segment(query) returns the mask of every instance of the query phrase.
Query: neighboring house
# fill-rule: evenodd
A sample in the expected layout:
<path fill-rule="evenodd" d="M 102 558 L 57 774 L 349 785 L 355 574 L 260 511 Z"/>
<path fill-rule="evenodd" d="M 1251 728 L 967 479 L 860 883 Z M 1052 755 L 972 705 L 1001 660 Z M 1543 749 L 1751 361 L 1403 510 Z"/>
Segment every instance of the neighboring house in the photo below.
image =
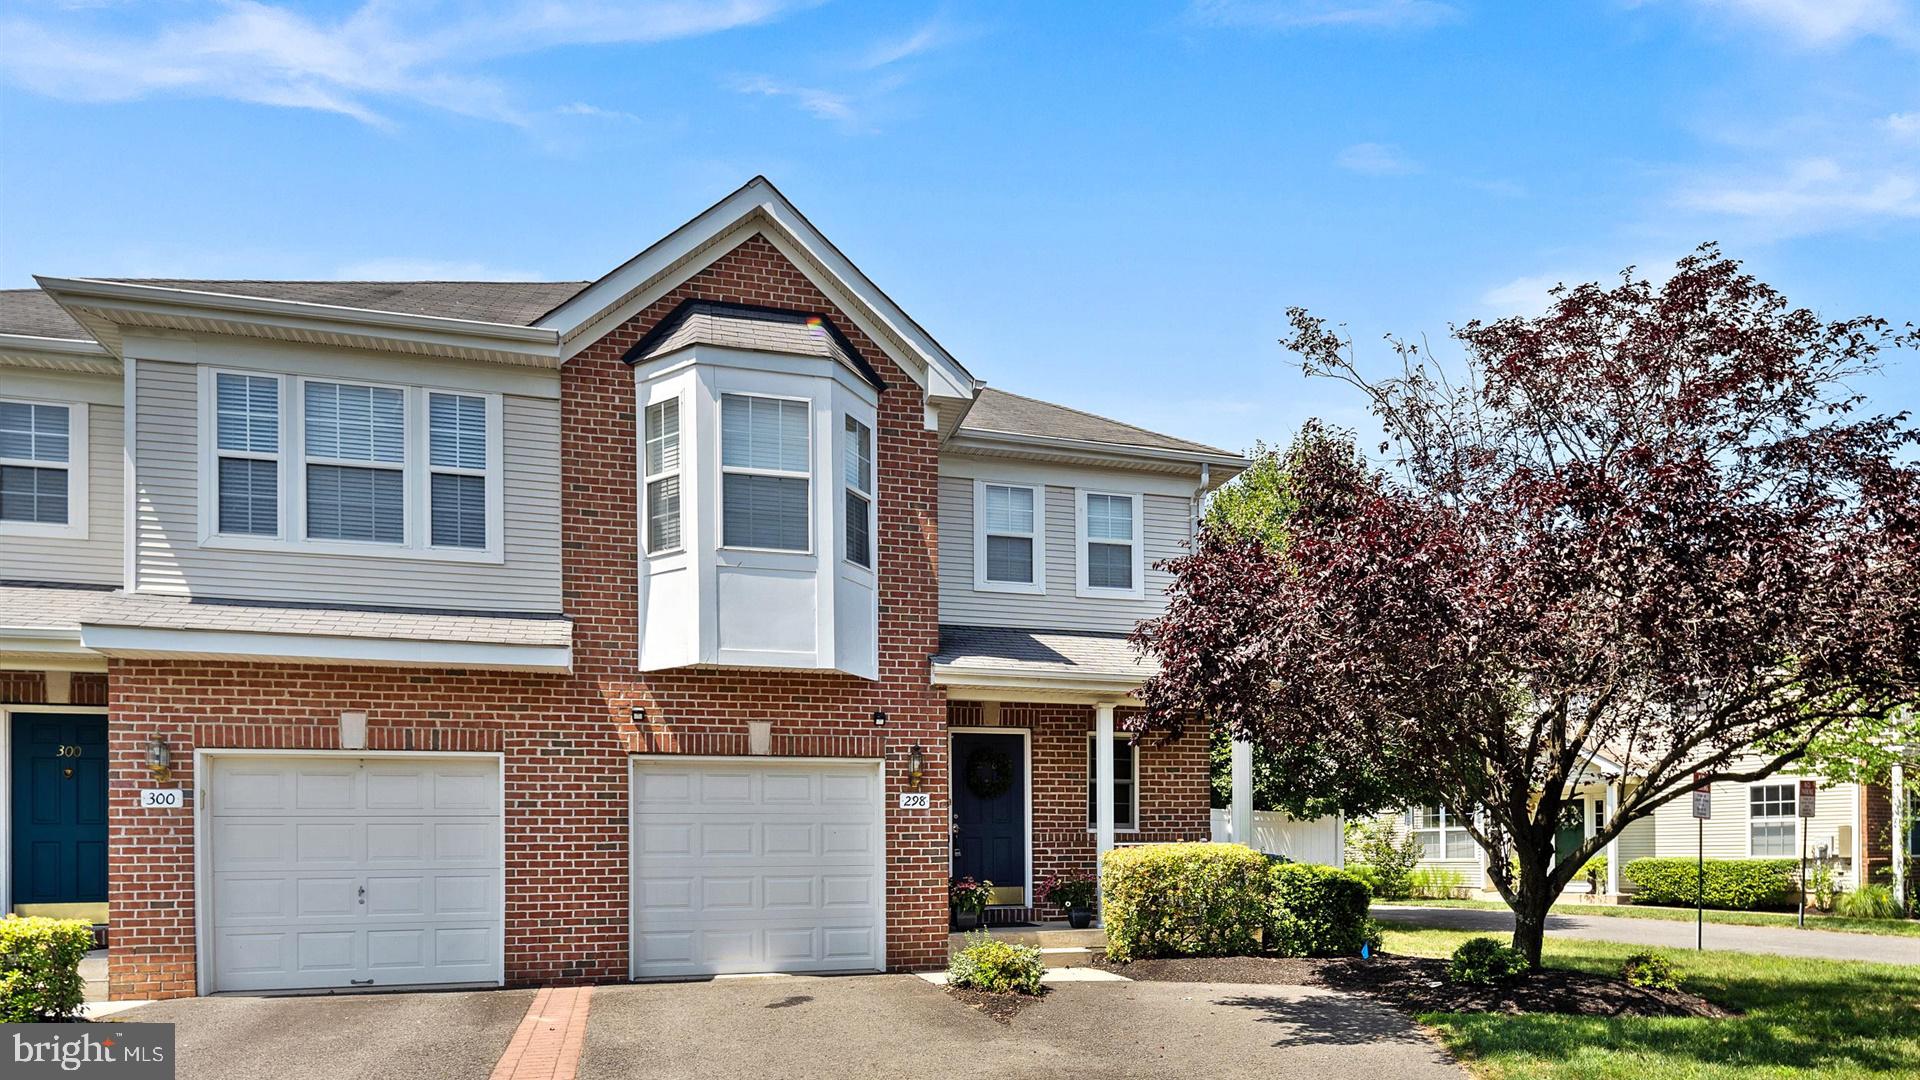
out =
<path fill-rule="evenodd" d="M 1809 859 L 1824 853 L 1834 859 L 1835 880 L 1851 891 L 1864 882 L 1890 881 L 1892 840 L 1890 792 L 1885 786 L 1819 782 L 1813 818 L 1797 817 L 1798 774 L 1785 773 L 1750 783 L 1716 783 L 1711 786 L 1711 817 L 1701 826 L 1692 815 L 1692 798 L 1683 795 L 1628 825 L 1607 848 L 1607 874 L 1600 880 L 1600 894 L 1631 895 L 1633 889 L 1620 870 L 1638 858 L 1695 858 L 1702 850 L 1706 859 L 1801 858 L 1803 839 Z M 1426 853 L 1419 866 L 1458 874 L 1463 889 L 1490 891 L 1485 855 L 1444 807 L 1420 807 L 1388 819 L 1419 838 Z M 1596 776 L 1580 788 L 1578 801 L 1568 804 L 1558 847 L 1568 852 L 1602 828 L 1611 811 L 1610 780 Z M 1570 885 L 1569 893 L 1587 893 L 1588 885 L 1583 879 Z"/>
<path fill-rule="evenodd" d="M 585 981 L 739 972 L 912 969 L 946 962 L 948 874 L 991 877 L 1003 919 L 1035 915 L 1035 884 L 1115 843 L 1208 836 L 1207 732 L 1135 742 L 1115 728 L 1146 671 L 1124 636 L 1165 602 L 1161 561 L 1184 550 L 1202 497 L 1245 465 L 1238 455 L 985 387 L 759 178 L 596 281 L 541 283 L 178 281 L 42 277 L 39 289 L 0 293 L 0 892 L 0 909 L 81 915 L 109 922 L 111 995 L 131 999 L 230 991 Z"/>

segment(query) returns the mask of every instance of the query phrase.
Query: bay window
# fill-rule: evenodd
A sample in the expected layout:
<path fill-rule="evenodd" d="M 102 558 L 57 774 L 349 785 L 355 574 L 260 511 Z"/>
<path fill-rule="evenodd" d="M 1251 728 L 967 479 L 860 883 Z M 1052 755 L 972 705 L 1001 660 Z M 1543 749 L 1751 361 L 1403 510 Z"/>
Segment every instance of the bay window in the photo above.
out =
<path fill-rule="evenodd" d="M 851 416 L 844 418 L 845 557 L 847 561 L 863 567 L 872 568 L 872 491 L 873 453 L 871 428 Z"/>
<path fill-rule="evenodd" d="M 85 536 L 86 447 L 85 404 L 0 400 L 0 534 L 77 538 Z"/>
<path fill-rule="evenodd" d="M 680 398 L 671 397 L 648 405 L 645 411 L 644 460 L 645 507 L 647 551 L 654 554 L 679 550 L 682 545 L 681 509 L 681 444 Z"/>
<path fill-rule="evenodd" d="M 722 544 L 727 547 L 787 551 L 810 550 L 810 407 L 805 400 L 728 393 L 721 398 Z"/>

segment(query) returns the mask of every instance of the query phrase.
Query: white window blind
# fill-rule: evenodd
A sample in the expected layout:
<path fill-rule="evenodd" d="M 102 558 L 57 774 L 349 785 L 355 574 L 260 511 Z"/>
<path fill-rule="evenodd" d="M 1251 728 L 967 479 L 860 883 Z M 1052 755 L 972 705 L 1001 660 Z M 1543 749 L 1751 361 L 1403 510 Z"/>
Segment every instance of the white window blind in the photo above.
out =
<path fill-rule="evenodd" d="M 871 428 L 849 415 L 844 421 L 845 435 L 845 557 L 849 561 L 864 567 L 872 567 L 871 520 L 872 471 L 872 433 Z"/>
<path fill-rule="evenodd" d="M 809 516 L 810 404 L 804 401 L 737 394 L 722 395 L 722 544 L 733 547 L 799 551 L 809 550 Z"/>
<path fill-rule="evenodd" d="M 280 378 L 220 372 L 215 378 L 215 440 L 217 497 L 216 531 L 227 534 L 277 537 L 279 528 Z"/>
<path fill-rule="evenodd" d="M 1134 509 L 1131 495 L 1086 494 L 1085 520 L 1086 534 L 1086 578 L 1088 588 L 1126 590 L 1134 589 L 1134 546 L 1138 539 L 1134 535 Z"/>
<path fill-rule="evenodd" d="M 305 382 L 304 417 L 306 468 L 306 534 L 311 539 L 401 544 L 406 541 L 405 488 L 405 394 L 396 388 L 322 382 Z"/>
<path fill-rule="evenodd" d="M 428 393 L 430 535 L 433 546 L 484 549 L 487 545 L 487 399 L 478 396 L 432 392 Z"/>
<path fill-rule="evenodd" d="M 84 457 L 84 447 L 77 453 L 71 444 L 71 412 L 68 406 L 0 400 L 0 522 L 39 525 L 67 525 L 70 517 L 70 471 L 73 456 Z"/>
<path fill-rule="evenodd" d="M 1029 487 L 987 484 L 982 489 L 984 500 L 985 578 L 987 582 L 1029 584 L 1035 580 L 1034 574 L 1037 540 L 1036 489 Z"/>
<path fill-rule="evenodd" d="M 645 504 L 647 548 L 651 554 L 675 550 L 682 546 L 681 500 L 681 451 L 680 400 L 675 397 L 653 403 L 645 409 L 644 460 Z"/>

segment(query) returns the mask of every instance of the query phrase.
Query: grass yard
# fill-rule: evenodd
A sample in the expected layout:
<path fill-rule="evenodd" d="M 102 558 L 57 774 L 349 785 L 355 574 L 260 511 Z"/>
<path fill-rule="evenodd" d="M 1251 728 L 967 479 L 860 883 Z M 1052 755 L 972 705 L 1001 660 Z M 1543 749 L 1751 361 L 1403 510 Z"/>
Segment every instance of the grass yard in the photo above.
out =
<path fill-rule="evenodd" d="M 1680 973 L 1683 988 L 1744 1015 L 1717 1020 L 1438 1013 L 1421 1017 L 1477 1075 L 1498 1080 L 1559 1077 L 1568 1080 L 1751 1080 L 1781 1077 L 1920 1077 L 1920 967 L 1803 959 L 1723 952 L 1667 951 Z M 1546 965 L 1613 975 L 1637 946 L 1547 938 Z M 1385 952 L 1444 957 L 1473 933 L 1400 927 L 1387 921 Z"/>
<path fill-rule="evenodd" d="M 1572 901 L 1555 904 L 1552 910 L 1559 914 L 1649 919 L 1667 921 L 1694 922 L 1694 909 L 1593 903 Z M 1850 933 L 1920 937 L 1920 919 L 1868 920 L 1810 913 L 1806 919 L 1808 928 Z M 1706 922 L 1737 925 L 1791 927 L 1797 925 L 1794 913 L 1706 910 Z M 1505 911 L 1509 908 L 1501 901 L 1450 899 L 1408 899 L 1381 902 L 1397 905 L 1462 908 Z"/>

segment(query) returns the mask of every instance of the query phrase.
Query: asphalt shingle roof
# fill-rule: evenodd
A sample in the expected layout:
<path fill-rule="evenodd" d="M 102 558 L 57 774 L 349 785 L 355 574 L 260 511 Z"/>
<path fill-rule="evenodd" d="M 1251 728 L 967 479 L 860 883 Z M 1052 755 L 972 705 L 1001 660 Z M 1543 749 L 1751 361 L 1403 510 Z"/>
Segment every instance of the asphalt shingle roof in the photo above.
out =
<path fill-rule="evenodd" d="M 571 643 L 571 621 L 559 615 L 504 613 L 431 612 L 397 609 L 376 610 L 277 605 L 126 593 L 122 591 L 22 584 L 0 585 L 0 628 L 64 630 L 87 625 L 393 639 L 397 640 L 565 647 Z"/>
<path fill-rule="evenodd" d="M 768 309 L 728 303 L 696 300 L 684 303 L 640 340 L 625 358 L 637 364 L 669 354 L 684 347 L 700 344 L 790 355 L 819 357 L 834 360 L 862 373 L 872 384 L 883 389 L 885 384 L 848 341 L 821 316 L 808 313 Z"/>
<path fill-rule="evenodd" d="M 1161 434 L 1094 414 L 986 386 L 981 390 L 974 405 L 962 422 L 961 432 L 995 432 L 1021 435 L 1044 436 L 1132 446 L 1234 456 L 1232 452 L 1196 442 Z"/>
<path fill-rule="evenodd" d="M 7 334 L 91 341 L 91 335 L 47 294 L 38 289 L 0 290 L 0 334 Z"/>
<path fill-rule="evenodd" d="M 990 627 L 940 626 L 940 646 L 932 661 L 936 667 L 952 671 L 1002 675 L 1017 674 L 1110 676 L 1144 679 L 1157 672 L 1158 664 L 1136 652 L 1126 635 Z"/>

